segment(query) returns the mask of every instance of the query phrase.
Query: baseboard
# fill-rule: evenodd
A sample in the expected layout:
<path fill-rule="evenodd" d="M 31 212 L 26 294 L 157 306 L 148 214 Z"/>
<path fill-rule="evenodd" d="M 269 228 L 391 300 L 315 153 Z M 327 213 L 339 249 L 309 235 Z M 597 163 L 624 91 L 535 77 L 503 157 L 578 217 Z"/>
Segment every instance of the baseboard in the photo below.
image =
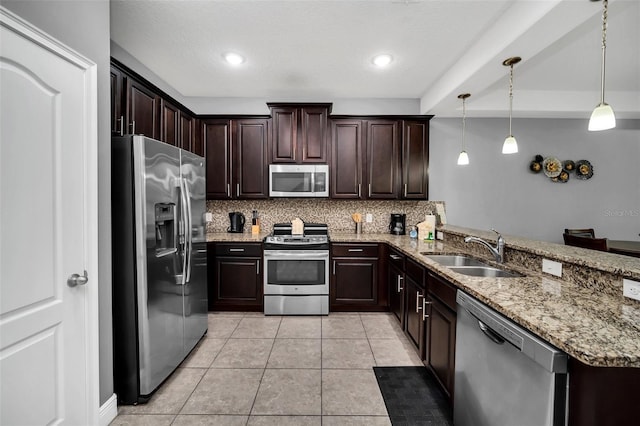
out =
<path fill-rule="evenodd" d="M 99 414 L 99 426 L 107 426 L 114 420 L 118 413 L 117 408 L 117 397 L 115 393 L 100 407 Z"/>

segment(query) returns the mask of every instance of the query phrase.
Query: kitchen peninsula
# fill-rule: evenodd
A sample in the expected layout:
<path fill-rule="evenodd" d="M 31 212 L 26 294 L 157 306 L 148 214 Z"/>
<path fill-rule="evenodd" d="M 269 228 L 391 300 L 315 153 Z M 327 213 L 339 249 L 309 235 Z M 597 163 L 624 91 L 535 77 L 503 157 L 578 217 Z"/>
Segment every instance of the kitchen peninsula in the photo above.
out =
<path fill-rule="evenodd" d="M 491 264 L 493 258 L 484 247 L 476 244 L 464 244 L 464 236 L 473 235 L 495 243 L 495 235 L 489 232 L 448 225 L 439 228 L 445 239 L 428 242 L 412 240 L 407 236 L 397 236 L 384 233 L 366 233 L 357 235 L 350 232 L 330 232 L 331 243 L 373 243 L 385 245 L 425 268 L 427 272 L 434 274 L 476 298 L 510 319 L 564 351 L 570 356 L 570 424 L 595 424 L 615 412 L 624 417 L 625 403 L 632 404 L 631 397 L 640 391 L 640 302 L 622 297 L 622 278 L 640 281 L 640 263 L 637 258 L 587 250 L 506 235 L 505 262 L 500 267 L 519 272 L 525 276 L 514 278 L 484 278 L 461 275 L 427 258 L 423 253 L 450 253 L 471 255 Z M 262 235 L 236 234 L 207 233 L 207 242 L 229 241 L 261 241 Z M 559 278 L 542 272 L 541 266 L 543 258 L 563 263 L 563 277 Z"/>

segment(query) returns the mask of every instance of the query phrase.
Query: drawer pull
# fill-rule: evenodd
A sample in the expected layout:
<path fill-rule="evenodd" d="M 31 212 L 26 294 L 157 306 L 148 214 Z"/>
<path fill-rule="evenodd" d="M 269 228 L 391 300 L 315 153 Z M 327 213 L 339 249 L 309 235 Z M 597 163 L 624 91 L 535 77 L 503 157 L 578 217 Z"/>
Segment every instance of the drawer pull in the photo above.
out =
<path fill-rule="evenodd" d="M 402 257 L 394 254 L 390 254 L 390 258 L 393 260 L 400 260 L 401 258 Z"/>
<path fill-rule="evenodd" d="M 416 313 L 419 313 L 420 310 L 423 309 L 423 308 L 420 303 L 420 298 L 424 297 L 421 295 L 419 291 L 416 291 Z"/>
<path fill-rule="evenodd" d="M 229 252 L 243 252 L 246 250 L 243 248 L 231 248 L 230 247 Z"/>
<path fill-rule="evenodd" d="M 363 249 L 361 248 L 351 248 L 347 250 L 350 252 L 363 252 Z"/>

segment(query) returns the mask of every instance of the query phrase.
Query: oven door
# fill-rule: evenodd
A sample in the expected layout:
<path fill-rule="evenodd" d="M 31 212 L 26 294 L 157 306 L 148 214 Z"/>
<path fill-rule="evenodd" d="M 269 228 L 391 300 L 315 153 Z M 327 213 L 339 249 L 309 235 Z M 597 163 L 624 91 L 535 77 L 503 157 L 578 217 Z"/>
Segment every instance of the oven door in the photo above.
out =
<path fill-rule="evenodd" d="M 264 250 L 264 295 L 324 295 L 329 293 L 329 250 Z"/>

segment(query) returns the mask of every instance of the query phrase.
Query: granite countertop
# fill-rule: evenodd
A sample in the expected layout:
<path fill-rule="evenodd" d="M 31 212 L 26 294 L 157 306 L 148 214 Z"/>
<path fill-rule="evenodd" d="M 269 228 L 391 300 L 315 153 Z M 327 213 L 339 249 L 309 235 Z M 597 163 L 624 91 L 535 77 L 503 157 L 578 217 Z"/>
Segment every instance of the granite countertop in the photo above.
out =
<path fill-rule="evenodd" d="M 441 241 L 427 242 L 412 240 L 407 236 L 397 236 L 389 234 L 360 234 L 331 232 L 331 242 L 358 242 L 387 243 L 432 271 L 447 279 L 456 286 L 522 326 L 528 329 L 583 363 L 594 366 L 627 367 L 640 368 L 640 303 L 619 295 L 604 294 L 592 288 L 585 287 L 539 272 L 529 270 L 520 265 L 507 262 L 502 267 L 524 273 L 525 277 L 511 278 L 488 278 L 468 276 L 456 273 L 424 256 L 421 252 L 442 253 L 465 253 L 465 251 Z M 584 262 L 597 262 L 604 267 L 635 277 L 640 272 L 633 261 L 629 263 L 621 256 L 606 260 L 608 253 L 595 254 L 594 259 L 584 258 L 583 253 L 572 256 L 572 249 L 567 249 L 567 254 L 561 250 L 558 256 L 575 261 L 577 257 L 582 257 Z M 260 242 L 266 235 L 214 233 L 207 235 L 207 241 L 225 241 Z M 507 237 L 507 245 L 536 250 L 547 255 L 549 243 Z M 465 232 L 465 228 L 448 227 L 446 232 Z M 487 250 L 487 256 L 482 260 L 494 265 Z M 469 234 L 479 235 L 477 230 L 469 230 Z"/>

